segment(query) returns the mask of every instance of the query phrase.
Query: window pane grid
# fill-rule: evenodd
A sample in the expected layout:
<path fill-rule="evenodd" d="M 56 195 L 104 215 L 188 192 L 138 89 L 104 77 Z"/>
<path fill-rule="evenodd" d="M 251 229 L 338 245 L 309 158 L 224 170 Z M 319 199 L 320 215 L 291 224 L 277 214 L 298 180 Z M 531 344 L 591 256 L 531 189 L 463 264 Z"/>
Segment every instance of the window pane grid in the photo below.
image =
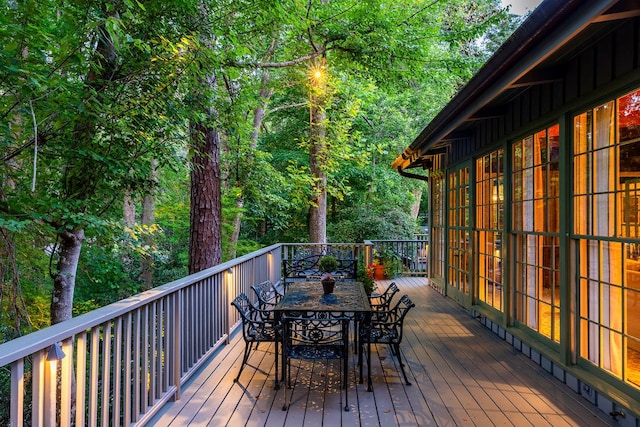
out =
<path fill-rule="evenodd" d="M 559 342 L 560 336 L 559 230 L 559 126 L 557 124 L 513 143 L 514 153 L 519 152 L 523 153 L 523 162 L 514 164 L 512 171 L 512 193 L 515 199 L 521 199 L 523 203 L 515 203 L 512 212 L 512 229 L 515 236 L 515 290 L 519 308 L 516 315 L 518 321 L 549 339 Z"/>
<path fill-rule="evenodd" d="M 465 167 L 449 174 L 449 193 L 455 195 L 454 198 L 449 200 L 449 211 L 453 213 L 449 226 L 449 285 L 454 287 L 464 294 L 469 294 L 469 233 L 468 229 L 469 223 L 469 176 L 469 167 Z"/>
<path fill-rule="evenodd" d="M 574 178 L 573 190 L 574 226 L 573 233 L 578 243 L 577 263 L 579 302 L 578 309 L 579 323 L 579 357 L 640 388 L 640 243 L 639 239 L 640 216 L 640 91 L 636 91 L 587 111 L 574 117 Z"/>
<path fill-rule="evenodd" d="M 445 278 L 445 202 L 444 197 L 445 181 L 442 175 L 434 172 L 430 178 L 433 189 L 433 202 L 432 225 L 430 240 L 431 249 L 430 250 L 430 255 L 432 258 L 433 277 Z"/>
<path fill-rule="evenodd" d="M 476 160 L 476 221 L 478 240 L 478 299 L 499 310 L 503 310 L 502 273 L 502 232 L 504 220 L 504 178 L 503 174 L 504 158 L 504 150 L 497 150 Z"/>

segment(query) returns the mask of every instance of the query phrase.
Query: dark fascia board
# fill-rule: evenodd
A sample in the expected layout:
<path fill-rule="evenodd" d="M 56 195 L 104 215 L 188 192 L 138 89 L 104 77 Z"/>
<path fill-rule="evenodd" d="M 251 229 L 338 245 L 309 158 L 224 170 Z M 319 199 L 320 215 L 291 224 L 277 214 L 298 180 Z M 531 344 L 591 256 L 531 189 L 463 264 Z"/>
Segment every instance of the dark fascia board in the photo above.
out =
<path fill-rule="evenodd" d="M 624 19 L 640 16 L 640 0 L 621 0 L 610 9 L 604 14 L 596 18 L 593 22 L 608 22 L 608 21 Z"/>
<path fill-rule="evenodd" d="M 415 159 L 453 131 L 462 123 L 469 119 L 477 111 L 506 90 L 513 87 L 529 72 L 541 64 L 558 49 L 618 2 L 613 0 L 544 0 L 512 35 L 462 89 L 454 97 L 426 127 L 404 152 L 411 153 L 411 158 Z M 408 157 L 400 156 L 393 163 L 394 168 L 410 166 L 407 161 Z"/>

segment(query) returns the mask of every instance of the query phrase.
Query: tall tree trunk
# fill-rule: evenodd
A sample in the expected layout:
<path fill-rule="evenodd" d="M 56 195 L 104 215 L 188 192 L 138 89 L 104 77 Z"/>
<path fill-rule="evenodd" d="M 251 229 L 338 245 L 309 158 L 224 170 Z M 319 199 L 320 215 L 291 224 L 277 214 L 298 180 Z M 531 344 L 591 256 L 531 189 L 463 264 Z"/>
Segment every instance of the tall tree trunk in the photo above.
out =
<path fill-rule="evenodd" d="M 136 210 L 135 203 L 133 199 L 129 190 L 127 190 L 124 195 L 123 206 L 123 223 L 124 227 L 132 228 L 135 226 L 136 218 Z M 128 266 L 132 263 L 131 255 L 127 252 L 123 252 L 122 256 L 121 261 L 123 265 Z"/>
<path fill-rule="evenodd" d="M 143 225 L 150 226 L 154 224 L 155 220 L 155 188 L 158 182 L 157 175 L 157 167 L 158 163 L 157 159 L 151 159 L 151 169 L 149 174 L 149 178 L 153 185 L 152 189 L 146 194 L 143 200 L 141 221 Z M 153 288 L 153 256 L 150 249 L 146 254 L 143 255 L 141 262 L 141 278 L 144 291 Z M 149 232 L 145 234 L 145 245 L 150 248 L 153 246 L 153 234 Z"/>
<path fill-rule="evenodd" d="M 76 273 L 85 232 L 81 227 L 58 232 L 57 237 L 59 241 L 57 270 L 53 276 L 54 284 L 50 309 L 51 321 L 52 325 L 72 318 L 72 312 Z M 108 85 L 116 70 L 118 52 L 103 22 L 97 30 L 98 35 L 91 66 L 84 82 L 87 99 L 93 97 Z M 68 168 L 74 172 L 66 184 L 67 197 L 82 202 L 89 192 L 94 191 L 90 184 L 94 178 L 91 175 L 99 172 L 92 170 L 85 170 L 83 166 L 76 164 L 69 158 Z M 90 119 L 92 115 L 85 112 L 83 117 L 87 118 L 74 126 L 75 149 L 90 145 L 95 132 L 95 123 Z M 117 17 L 119 13 L 115 10 L 106 11 L 107 5 L 103 3 L 104 13 L 110 17 Z"/>
<path fill-rule="evenodd" d="M 250 139 L 250 153 L 252 153 L 257 147 L 259 134 L 270 98 L 273 94 L 273 90 L 268 87 L 270 78 L 270 74 L 268 70 L 263 70 L 260 93 L 260 101 L 258 105 L 254 110 L 252 131 Z M 241 225 L 243 214 L 243 210 L 245 202 L 245 195 L 244 191 L 240 191 L 235 201 L 236 213 L 233 219 L 233 229 L 230 240 L 230 249 L 229 253 L 231 258 L 235 258 L 236 254 L 236 249 L 241 229 Z M 246 159 L 246 164 L 247 174 L 244 178 L 245 182 L 238 182 L 239 185 L 242 189 L 247 181 L 248 183 L 252 178 L 254 156 L 251 154 Z"/>
<path fill-rule="evenodd" d="M 136 217 L 135 219 L 136 213 L 136 209 L 134 200 L 132 199 L 130 191 L 126 191 L 124 196 L 123 207 L 123 222 L 125 227 L 132 227 L 135 225 Z"/>
<path fill-rule="evenodd" d="M 83 228 L 74 230 L 64 230 L 58 234 L 59 244 L 57 251 L 58 257 L 57 270 L 53 276 L 54 284 L 50 309 L 52 325 L 71 319 L 72 315 L 73 299 L 75 284 L 76 273 L 81 251 L 82 244 L 85 236 Z"/>
<path fill-rule="evenodd" d="M 218 131 L 212 126 L 199 122 L 191 125 L 191 144 L 194 149 L 194 153 L 191 163 L 191 196 L 189 256 L 189 274 L 194 273 L 216 265 L 221 262 L 222 247 L 221 214 L 222 210 L 221 199 L 220 164 L 220 148 Z M 213 117 L 212 110 L 208 108 L 208 116 Z"/>
<path fill-rule="evenodd" d="M 310 111 L 310 170 L 314 183 L 311 190 L 311 203 L 309 215 L 309 237 L 311 243 L 326 243 L 327 194 L 326 191 L 327 182 L 326 167 L 327 156 L 326 133 L 325 123 L 326 117 L 322 97 L 317 97 L 312 94 L 310 98 L 311 102 Z"/>
<path fill-rule="evenodd" d="M 219 264 L 222 259 L 222 212 L 220 150 L 220 136 L 214 124 L 217 113 L 213 102 L 217 86 L 217 79 L 210 60 L 200 63 L 197 92 L 195 96 L 197 108 L 202 111 L 204 118 L 192 119 L 190 126 L 190 144 L 193 154 L 191 162 L 190 227 L 188 271 L 192 274 Z M 215 52 L 215 35 L 209 32 L 208 27 L 203 27 L 199 38 L 203 46 L 206 46 L 210 53 Z M 209 12 L 205 2 L 200 2 L 199 7 L 203 22 L 208 22 Z"/>
<path fill-rule="evenodd" d="M 68 229 L 58 233 L 59 245 L 57 250 L 58 258 L 57 269 L 53 276 L 54 286 L 51 299 L 50 312 L 51 317 L 50 322 L 53 325 L 71 319 L 72 315 L 73 301 L 76 275 L 82 246 L 85 236 L 83 228 L 70 231 Z M 77 401 L 75 391 L 76 378 L 72 365 L 71 382 L 72 383 L 70 401 L 72 413 L 76 411 L 76 403 Z M 57 393 L 60 394 L 61 383 L 58 375 L 57 382 Z"/>

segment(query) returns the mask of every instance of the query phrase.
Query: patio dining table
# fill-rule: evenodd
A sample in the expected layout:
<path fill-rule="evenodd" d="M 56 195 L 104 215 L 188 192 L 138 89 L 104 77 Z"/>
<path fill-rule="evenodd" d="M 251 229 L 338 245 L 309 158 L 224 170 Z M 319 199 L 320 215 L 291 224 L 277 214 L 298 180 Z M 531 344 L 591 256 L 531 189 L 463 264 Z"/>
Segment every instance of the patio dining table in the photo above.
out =
<path fill-rule="evenodd" d="M 285 316 L 315 318 L 321 319 L 342 318 L 348 317 L 353 320 L 355 326 L 354 341 L 358 356 L 359 374 L 359 381 L 363 384 L 363 364 L 361 347 L 358 342 L 361 328 L 369 324 L 371 320 L 372 312 L 368 297 L 362 283 L 353 281 L 336 282 L 333 293 L 324 294 L 322 284 L 318 281 L 308 281 L 304 282 L 295 282 L 290 284 L 286 293 L 274 308 L 275 317 L 278 322 Z M 370 363 L 367 364 L 368 391 L 372 391 L 372 387 L 370 371 Z M 276 363 L 276 390 L 279 386 L 278 377 L 278 363 Z M 281 363 L 283 374 L 286 361 L 283 353 Z M 276 362 L 279 358 L 278 353 L 278 346 L 276 346 Z"/>

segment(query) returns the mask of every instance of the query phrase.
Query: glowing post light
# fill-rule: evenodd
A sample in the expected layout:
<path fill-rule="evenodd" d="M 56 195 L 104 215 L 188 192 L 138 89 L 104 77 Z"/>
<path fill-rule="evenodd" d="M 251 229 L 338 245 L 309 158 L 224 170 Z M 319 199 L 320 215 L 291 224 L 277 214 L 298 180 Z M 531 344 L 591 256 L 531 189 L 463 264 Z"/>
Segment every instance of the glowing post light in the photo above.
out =
<path fill-rule="evenodd" d="M 66 356 L 62 349 L 60 344 L 58 343 L 54 343 L 49 349 L 46 359 L 49 362 L 57 362 L 61 360 Z"/>
<path fill-rule="evenodd" d="M 319 63 L 315 62 L 309 66 L 308 74 L 311 86 L 316 87 L 323 87 L 326 83 L 327 76 L 326 69 L 326 59 L 324 56 Z"/>

